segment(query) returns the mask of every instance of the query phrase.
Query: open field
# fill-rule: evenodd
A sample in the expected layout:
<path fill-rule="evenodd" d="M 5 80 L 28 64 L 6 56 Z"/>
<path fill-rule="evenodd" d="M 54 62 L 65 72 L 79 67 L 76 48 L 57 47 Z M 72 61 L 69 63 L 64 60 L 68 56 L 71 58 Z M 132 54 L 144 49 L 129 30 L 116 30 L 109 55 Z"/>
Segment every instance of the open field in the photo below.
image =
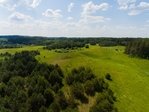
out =
<path fill-rule="evenodd" d="M 115 47 L 106 47 L 92 46 L 88 49 L 83 48 L 85 49 L 71 51 L 67 53 L 55 53 L 57 52 L 42 49 L 42 46 L 27 46 L 22 48 L 8 49 L 0 49 L 0 53 L 8 52 L 13 53 L 18 52 L 24 50 L 39 50 L 41 54 L 41 55 L 36 58 L 41 62 L 45 62 L 51 64 L 59 64 L 65 72 L 69 72 L 70 68 L 72 68 L 80 66 L 87 66 L 91 67 L 96 74 L 103 75 L 107 73 L 111 73 L 113 81 L 110 84 L 118 99 L 117 103 L 116 104 L 118 108 L 119 112 L 149 112 L 149 60 L 140 59 L 136 58 L 132 58 L 124 54 L 124 47 L 119 46 Z"/>

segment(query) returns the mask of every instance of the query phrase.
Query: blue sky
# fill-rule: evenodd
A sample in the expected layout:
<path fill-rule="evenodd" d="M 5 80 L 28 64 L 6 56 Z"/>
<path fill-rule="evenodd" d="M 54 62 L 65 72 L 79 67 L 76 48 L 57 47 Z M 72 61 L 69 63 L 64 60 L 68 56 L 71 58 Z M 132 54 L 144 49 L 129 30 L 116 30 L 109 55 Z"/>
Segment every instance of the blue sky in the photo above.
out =
<path fill-rule="evenodd" d="M 0 35 L 20 35 L 43 36 L 50 36 L 50 37 L 54 36 L 81 37 L 111 37 L 109 36 L 118 37 L 149 37 L 149 0 L 0 0 Z"/>

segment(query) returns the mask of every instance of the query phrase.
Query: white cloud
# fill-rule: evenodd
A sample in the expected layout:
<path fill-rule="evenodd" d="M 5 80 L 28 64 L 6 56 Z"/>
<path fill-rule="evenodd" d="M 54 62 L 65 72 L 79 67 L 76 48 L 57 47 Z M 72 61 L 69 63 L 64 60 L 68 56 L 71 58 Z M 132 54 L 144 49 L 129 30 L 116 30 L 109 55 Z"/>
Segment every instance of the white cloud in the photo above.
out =
<path fill-rule="evenodd" d="M 23 7 L 21 6 L 25 7 L 28 7 L 35 8 L 39 5 L 42 0 L 0 0 L 0 6 L 4 7 L 11 11 L 14 11 L 16 7 Z"/>
<path fill-rule="evenodd" d="M 21 24 L 19 23 L 9 21 L 5 22 L 4 21 L 0 21 L 0 34 L 10 34 L 21 35 L 46 36 L 75 36 L 81 37 L 86 36 L 86 37 L 101 36 L 103 37 L 110 36 L 116 37 L 114 36 L 121 37 L 143 37 L 149 35 L 149 34 L 148 30 L 149 26 L 139 26 L 123 25 L 117 26 L 119 25 L 111 25 L 99 24 L 92 26 L 88 25 L 90 24 L 85 24 L 78 22 L 69 21 L 67 22 L 63 22 L 59 20 L 52 22 L 54 21 L 49 21 L 35 20 L 30 23 L 28 22 L 21 22 Z M 60 26 L 62 27 L 59 27 Z"/>
<path fill-rule="evenodd" d="M 133 16 L 137 15 L 141 13 L 139 10 L 130 10 L 132 11 L 128 12 L 128 15 Z"/>
<path fill-rule="evenodd" d="M 94 23 L 100 23 L 111 20 L 110 18 L 107 18 L 103 16 L 96 16 L 88 15 L 84 17 L 79 21 L 82 23 L 87 23 L 85 24 Z"/>
<path fill-rule="evenodd" d="M 11 14 L 9 18 L 11 21 L 18 22 L 26 22 L 32 20 L 32 17 L 28 15 L 23 14 L 18 12 L 14 12 L 12 15 Z"/>
<path fill-rule="evenodd" d="M 139 5 L 133 6 L 134 7 L 129 7 L 130 11 L 129 10 L 128 15 L 135 16 L 133 15 L 137 15 L 147 10 L 149 10 L 149 3 L 145 2 L 140 2 Z"/>
<path fill-rule="evenodd" d="M 35 8 L 39 5 L 42 0 L 25 0 L 25 1 L 27 5 L 28 6 L 34 8 Z"/>
<path fill-rule="evenodd" d="M 0 0 L 0 6 L 5 8 L 11 11 L 15 9 L 17 7 L 19 0 Z"/>
<path fill-rule="evenodd" d="M 62 17 L 61 12 L 61 10 L 59 9 L 55 10 L 51 9 L 47 9 L 42 15 L 47 16 L 45 17 L 55 18 L 53 19 L 61 18 Z"/>
<path fill-rule="evenodd" d="M 148 10 L 149 8 L 149 3 L 145 2 L 140 2 L 140 3 L 137 7 L 142 10 Z"/>
<path fill-rule="evenodd" d="M 108 3 L 104 3 L 97 5 L 95 4 L 91 1 L 82 5 L 83 9 L 83 10 L 82 14 L 86 15 L 94 13 L 97 11 L 102 10 L 100 11 L 105 11 L 109 8 L 109 4 Z"/>
<path fill-rule="evenodd" d="M 73 20 L 75 18 L 71 17 L 68 17 L 67 20 Z"/>
<path fill-rule="evenodd" d="M 0 0 L 0 4 L 6 2 L 6 0 Z"/>
<path fill-rule="evenodd" d="M 68 12 L 72 12 L 73 6 L 74 8 L 74 3 L 70 3 L 68 6 Z"/>
<path fill-rule="evenodd" d="M 119 9 L 123 10 L 127 10 L 129 6 L 135 3 L 137 1 L 135 0 L 117 0 L 117 1 L 119 5 Z"/>
<path fill-rule="evenodd" d="M 105 11 L 109 8 L 109 4 L 107 3 L 102 3 L 98 5 L 93 3 L 91 0 L 90 2 L 88 2 L 82 5 L 83 10 L 81 14 L 81 17 L 80 22 L 87 23 L 85 24 L 92 23 L 97 23 L 104 22 L 108 20 L 110 19 L 103 16 L 95 15 L 92 15 L 98 11 Z"/>
<path fill-rule="evenodd" d="M 149 10 L 149 3 L 147 2 L 140 2 L 137 6 L 136 0 L 117 0 L 118 4 L 119 4 L 119 8 L 122 10 L 124 10 L 128 12 L 128 15 L 132 16 L 140 14 L 145 11 L 148 10 Z"/>
<path fill-rule="evenodd" d="M 148 3 L 146 2 L 140 2 L 140 4 L 136 7 L 136 11 L 137 10 L 141 12 L 146 11 L 144 10 L 149 10 L 149 1 Z"/>

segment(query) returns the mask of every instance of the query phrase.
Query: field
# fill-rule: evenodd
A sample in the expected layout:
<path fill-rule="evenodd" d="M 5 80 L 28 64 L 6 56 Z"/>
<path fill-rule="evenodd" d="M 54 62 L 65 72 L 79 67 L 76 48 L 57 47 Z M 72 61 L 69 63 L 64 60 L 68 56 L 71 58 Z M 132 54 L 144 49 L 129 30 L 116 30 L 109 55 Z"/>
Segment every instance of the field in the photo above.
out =
<path fill-rule="evenodd" d="M 86 66 L 91 67 L 94 72 L 98 75 L 103 77 L 106 73 L 110 73 L 112 77 L 113 81 L 109 83 L 111 84 L 110 85 L 113 91 L 114 91 L 117 98 L 117 102 L 116 104 L 118 108 L 119 112 L 149 112 L 149 60 L 140 59 L 138 58 L 134 58 L 130 57 L 123 53 L 124 51 L 124 47 L 119 46 L 113 47 L 108 47 L 92 46 L 88 49 L 85 48 L 76 50 L 70 51 L 67 53 L 55 53 L 57 52 L 42 49 L 42 46 L 26 46 L 22 48 L 8 49 L 0 49 L 0 53 L 8 52 L 14 54 L 12 53 L 18 52 L 24 50 L 39 50 L 41 54 L 42 55 L 35 57 L 41 62 L 45 62 L 51 64 L 60 64 L 65 73 L 68 73 L 70 69 L 75 67 L 82 66 Z"/>

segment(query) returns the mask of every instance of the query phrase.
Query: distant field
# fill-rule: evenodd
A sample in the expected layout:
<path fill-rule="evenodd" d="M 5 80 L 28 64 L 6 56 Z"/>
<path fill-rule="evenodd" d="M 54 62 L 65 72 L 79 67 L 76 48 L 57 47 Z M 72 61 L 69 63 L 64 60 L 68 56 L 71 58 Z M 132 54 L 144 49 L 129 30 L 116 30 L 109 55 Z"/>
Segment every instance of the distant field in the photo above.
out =
<path fill-rule="evenodd" d="M 117 47 L 106 47 L 92 46 L 88 49 L 83 48 L 85 49 L 71 51 L 67 53 L 55 53 L 57 52 L 42 49 L 42 46 L 27 46 L 22 48 L 8 49 L 0 49 L 0 53 L 9 52 L 9 53 L 13 53 L 18 52 L 24 50 L 39 50 L 41 54 L 41 55 L 36 58 L 41 62 L 45 62 L 51 64 L 57 64 L 61 65 L 61 66 L 65 72 L 69 72 L 70 68 L 72 68 L 80 66 L 87 66 L 91 67 L 96 74 L 103 75 L 109 72 L 112 76 L 113 80 L 110 84 L 118 99 L 117 103 L 116 104 L 118 108 L 119 112 L 149 112 L 149 60 L 140 59 L 136 58 L 132 58 L 124 54 L 124 47 L 119 46 Z"/>

